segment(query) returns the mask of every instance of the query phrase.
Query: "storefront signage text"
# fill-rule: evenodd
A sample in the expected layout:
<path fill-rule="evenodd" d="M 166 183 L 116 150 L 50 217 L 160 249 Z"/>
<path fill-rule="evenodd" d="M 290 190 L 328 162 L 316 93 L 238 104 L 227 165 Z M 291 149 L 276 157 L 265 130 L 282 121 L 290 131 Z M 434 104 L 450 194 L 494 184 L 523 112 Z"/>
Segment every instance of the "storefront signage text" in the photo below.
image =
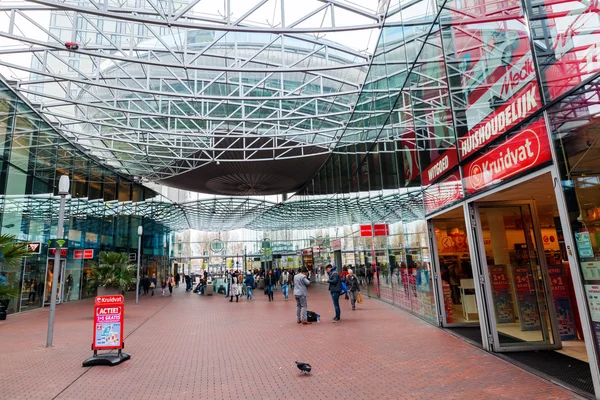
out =
<path fill-rule="evenodd" d="M 543 120 L 520 132 L 482 156 L 469 163 L 464 167 L 465 183 L 467 193 L 472 194 L 486 187 L 528 170 L 551 160 L 550 147 L 545 126 Z"/>
<path fill-rule="evenodd" d="M 512 97 L 509 102 L 499 108 L 492 114 L 467 133 L 467 135 L 459 139 L 459 148 L 462 160 L 482 148 L 496 138 L 502 135 L 508 130 L 522 121 L 534 110 L 539 108 L 540 102 L 539 92 L 536 81 L 529 83 L 518 95 Z"/>
<path fill-rule="evenodd" d="M 455 147 L 451 147 L 444 152 L 441 157 L 440 157 L 432 163 L 423 171 L 422 178 L 422 182 L 423 186 L 427 186 L 434 182 L 446 173 L 455 167 L 458 163 L 458 159 Z"/>
<path fill-rule="evenodd" d="M 441 181 L 432 185 L 425 190 L 424 195 L 425 209 L 427 214 L 430 214 L 463 198 L 463 187 L 459 172 L 457 171 L 451 174 Z"/>

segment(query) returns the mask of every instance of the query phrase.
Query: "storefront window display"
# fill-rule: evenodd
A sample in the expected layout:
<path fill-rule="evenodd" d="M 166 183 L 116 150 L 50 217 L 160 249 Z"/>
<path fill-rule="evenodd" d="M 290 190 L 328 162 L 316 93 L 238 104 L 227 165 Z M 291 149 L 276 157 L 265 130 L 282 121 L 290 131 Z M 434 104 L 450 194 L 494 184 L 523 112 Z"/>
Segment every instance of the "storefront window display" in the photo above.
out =
<path fill-rule="evenodd" d="M 564 234 L 572 234 L 580 270 L 596 345 L 596 352 L 600 350 L 600 204 L 600 146 L 599 135 L 600 125 L 598 121 L 600 96 L 600 79 L 596 79 L 551 108 L 548 113 L 553 135 L 567 208 L 572 231 Z"/>

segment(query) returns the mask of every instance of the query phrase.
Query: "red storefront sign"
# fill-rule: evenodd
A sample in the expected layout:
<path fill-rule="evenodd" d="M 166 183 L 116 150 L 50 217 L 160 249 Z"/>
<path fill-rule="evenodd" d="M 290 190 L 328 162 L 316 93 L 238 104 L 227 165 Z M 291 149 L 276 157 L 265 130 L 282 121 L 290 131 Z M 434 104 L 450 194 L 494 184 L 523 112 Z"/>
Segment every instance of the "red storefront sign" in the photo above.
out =
<path fill-rule="evenodd" d="M 92 348 L 94 350 L 123 349 L 124 315 L 124 311 L 123 296 L 100 296 L 96 298 L 96 305 L 94 307 L 94 324 Z M 121 302 L 115 303 L 119 300 Z"/>
<path fill-rule="evenodd" d="M 124 296 L 122 295 L 106 295 L 104 296 L 97 296 L 95 299 L 95 305 L 99 305 L 121 304 L 124 303 Z"/>
<path fill-rule="evenodd" d="M 66 258 L 68 253 L 68 249 L 66 248 L 61 248 L 60 251 L 60 257 L 62 258 Z M 52 257 L 54 257 L 56 253 L 57 248 L 52 248 L 48 250 L 50 251 L 49 252 Z"/>
<path fill-rule="evenodd" d="M 540 106 L 541 102 L 537 82 L 533 81 L 528 84 L 522 89 L 508 100 L 504 105 L 498 108 L 491 114 L 473 128 L 463 137 L 459 138 L 459 149 L 462 160 L 477 151 L 525 119 L 529 114 Z"/>
<path fill-rule="evenodd" d="M 342 246 L 341 241 L 341 239 L 334 239 L 330 242 L 332 243 L 332 247 L 334 251 L 337 250 L 341 250 Z"/>
<path fill-rule="evenodd" d="M 389 236 L 389 224 L 375 224 L 373 225 L 360 225 L 360 233 L 361 237 L 382 236 Z M 374 230 L 374 235 L 372 234 Z"/>
<path fill-rule="evenodd" d="M 459 172 L 455 171 L 443 180 L 427 188 L 424 192 L 424 200 L 426 213 L 430 214 L 463 198 L 464 196 L 463 191 L 463 187 Z"/>
<path fill-rule="evenodd" d="M 533 283 L 533 278 L 531 272 L 529 268 L 518 267 L 514 269 L 513 273 L 515 284 L 516 292 L 519 294 L 526 294 L 534 292 Z"/>
<path fill-rule="evenodd" d="M 424 170 L 422 176 L 422 185 L 427 186 L 434 182 L 446 173 L 454 168 L 458 163 L 458 159 L 455 146 L 453 146 L 445 151 L 445 152 L 425 169 Z"/>
<path fill-rule="evenodd" d="M 565 271 L 563 265 L 559 265 L 555 266 L 548 266 L 548 272 L 550 276 L 553 297 L 556 298 L 564 297 L 568 298 L 570 296 L 569 289 L 567 283 Z"/>
<path fill-rule="evenodd" d="M 73 253 L 73 258 L 76 259 L 92 259 L 93 257 L 93 249 L 87 249 L 83 250 L 74 250 Z"/>
<path fill-rule="evenodd" d="M 540 120 L 520 132 L 482 156 L 467 164 L 463 168 L 466 191 L 471 194 L 491 185 L 533 168 L 551 160 L 550 145 L 544 121 Z"/>

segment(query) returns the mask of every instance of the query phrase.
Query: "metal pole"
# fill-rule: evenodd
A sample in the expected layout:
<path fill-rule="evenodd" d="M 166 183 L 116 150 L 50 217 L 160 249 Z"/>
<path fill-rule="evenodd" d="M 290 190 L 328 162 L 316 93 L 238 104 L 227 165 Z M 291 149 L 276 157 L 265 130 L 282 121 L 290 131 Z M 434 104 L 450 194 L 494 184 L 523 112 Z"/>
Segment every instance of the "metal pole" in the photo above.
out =
<path fill-rule="evenodd" d="M 46 348 L 52 347 L 56 303 L 58 279 L 58 275 L 60 270 L 60 257 L 61 249 L 57 247 L 55 255 L 53 270 L 53 275 L 51 293 L 49 317 L 47 337 Z M 64 234 L 63 230 L 64 218 L 64 212 L 66 201 L 66 194 L 61 194 L 59 210 L 57 233 L 57 239 L 63 239 Z"/>
<path fill-rule="evenodd" d="M 137 272 L 136 293 L 136 306 L 138 303 L 139 299 L 139 295 L 140 275 L 140 267 L 141 259 L 140 261 L 141 255 L 141 246 L 142 236 L 138 234 L 138 244 L 137 265 Z"/>

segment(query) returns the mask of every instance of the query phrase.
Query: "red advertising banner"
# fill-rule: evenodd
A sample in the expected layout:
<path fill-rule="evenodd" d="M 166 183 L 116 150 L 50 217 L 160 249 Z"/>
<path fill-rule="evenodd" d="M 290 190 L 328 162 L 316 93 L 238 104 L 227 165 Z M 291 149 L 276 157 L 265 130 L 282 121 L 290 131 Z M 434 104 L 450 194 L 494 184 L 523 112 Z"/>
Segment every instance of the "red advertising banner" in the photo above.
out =
<path fill-rule="evenodd" d="M 503 105 L 499 107 L 491 114 L 479 123 L 458 141 L 461 159 L 465 158 L 477 151 L 521 122 L 536 109 L 540 107 L 541 101 L 539 91 L 536 80 L 528 84 L 516 94 L 509 99 Z"/>
<path fill-rule="evenodd" d="M 74 250 L 73 253 L 73 258 L 76 259 L 82 259 L 83 257 L 83 250 Z"/>
<path fill-rule="evenodd" d="M 509 291 L 509 281 L 508 277 L 506 273 L 506 268 L 503 266 L 494 266 L 490 267 L 489 271 L 491 278 L 492 290 L 497 291 Z"/>
<path fill-rule="evenodd" d="M 530 269 L 526 267 L 515 267 L 513 273 L 515 284 L 516 292 L 519 294 L 526 294 L 534 292 L 534 287 L 533 278 L 531 274 Z"/>
<path fill-rule="evenodd" d="M 360 236 L 363 237 L 368 237 L 373 236 L 372 229 L 372 225 L 360 225 Z"/>
<path fill-rule="evenodd" d="M 337 250 L 341 250 L 342 246 L 341 241 L 341 239 L 333 239 L 331 242 L 332 247 L 334 251 Z"/>
<path fill-rule="evenodd" d="M 471 194 L 491 185 L 502 181 L 520 173 L 526 171 L 551 160 L 550 144 L 544 121 L 539 120 L 482 156 L 466 164 L 463 168 L 466 192 Z"/>
<path fill-rule="evenodd" d="M 389 225 L 387 224 L 374 224 L 374 236 L 388 236 L 389 234 Z"/>
<path fill-rule="evenodd" d="M 83 252 L 83 258 L 86 259 L 92 259 L 94 255 L 94 250 L 92 249 L 85 249 Z"/>
<path fill-rule="evenodd" d="M 426 213 L 430 214 L 442 208 L 462 199 L 464 197 L 463 190 L 463 185 L 461 180 L 459 171 L 455 171 L 443 180 L 428 187 L 424 192 L 424 200 Z"/>
<path fill-rule="evenodd" d="M 555 299 L 561 297 L 569 297 L 569 289 L 567 285 L 565 271 L 563 265 L 556 265 L 554 266 L 549 266 L 548 270 L 550 277 L 552 290 L 552 294 Z"/>
<path fill-rule="evenodd" d="M 422 174 L 422 185 L 427 186 L 434 182 L 446 173 L 454 168 L 458 163 L 458 158 L 455 146 L 453 146 L 445 151 L 442 156 L 437 159 L 426 168 L 424 170 Z"/>
<path fill-rule="evenodd" d="M 123 349 L 124 315 L 124 305 L 120 302 L 119 304 L 103 305 L 96 305 L 94 308 L 94 324 L 92 350 L 96 350 L 119 349 Z"/>

